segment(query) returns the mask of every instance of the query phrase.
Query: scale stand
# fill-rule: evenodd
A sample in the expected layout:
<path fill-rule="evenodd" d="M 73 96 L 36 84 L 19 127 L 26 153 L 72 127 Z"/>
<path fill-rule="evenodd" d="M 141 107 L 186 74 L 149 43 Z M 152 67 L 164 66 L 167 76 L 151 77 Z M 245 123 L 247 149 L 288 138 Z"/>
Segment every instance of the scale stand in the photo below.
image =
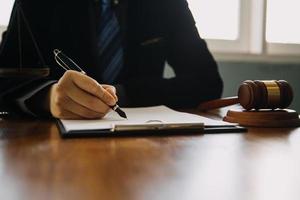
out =
<path fill-rule="evenodd" d="M 0 66 L 0 78 L 26 78 L 45 77 L 49 75 L 50 74 L 50 70 L 48 66 L 47 66 L 37 42 L 31 29 L 28 21 L 23 10 L 21 0 L 17 0 L 15 3 L 15 12 L 13 16 L 11 17 L 16 17 L 17 22 L 18 40 L 18 50 L 19 66 L 17 67 L 8 67 Z M 32 41 L 35 49 L 38 55 L 39 60 L 42 64 L 43 67 L 39 66 L 40 67 L 24 67 L 23 64 L 23 43 L 21 33 L 21 25 L 23 22 L 25 26 L 25 30 L 27 30 Z M 9 28 L 8 31 L 9 33 Z"/>

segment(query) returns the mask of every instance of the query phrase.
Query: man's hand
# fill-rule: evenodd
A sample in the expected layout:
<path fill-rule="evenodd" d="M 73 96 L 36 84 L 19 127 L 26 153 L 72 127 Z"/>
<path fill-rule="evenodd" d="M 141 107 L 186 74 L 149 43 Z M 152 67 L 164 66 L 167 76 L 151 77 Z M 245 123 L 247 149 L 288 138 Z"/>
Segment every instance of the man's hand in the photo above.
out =
<path fill-rule="evenodd" d="M 49 110 L 54 117 L 64 119 L 93 119 L 102 118 L 109 112 L 110 108 L 109 106 L 114 106 L 118 100 L 116 94 L 116 90 L 113 86 L 107 85 L 101 85 L 93 79 L 79 72 L 73 71 L 67 71 L 61 78 L 58 83 L 54 84 L 51 88 L 49 92 L 48 99 L 48 104 Z"/>

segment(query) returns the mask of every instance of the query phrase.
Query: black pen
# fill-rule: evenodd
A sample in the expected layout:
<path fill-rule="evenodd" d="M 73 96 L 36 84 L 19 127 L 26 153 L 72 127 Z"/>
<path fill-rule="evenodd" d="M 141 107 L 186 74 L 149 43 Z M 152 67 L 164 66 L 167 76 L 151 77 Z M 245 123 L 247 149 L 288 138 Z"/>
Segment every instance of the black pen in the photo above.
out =
<path fill-rule="evenodd" d="M 68 70 L 73 70 L 78 71 L 86 75 L 86 72 L 81 69 L 74 61 L 59 50 L 57 49 L 56 48 L 53 52 L 55 56 L 55 61 L 56 59 L 57 64 L 67 71 Z M 126 118 L 127 120 L 127 116 L 125 112 L 124 112 L 117 104 L 113 106 L 109 106 L 110 108 L 119 114 L 122 118 Z M 73 67 L 70 67 L 71 66 Z"/>

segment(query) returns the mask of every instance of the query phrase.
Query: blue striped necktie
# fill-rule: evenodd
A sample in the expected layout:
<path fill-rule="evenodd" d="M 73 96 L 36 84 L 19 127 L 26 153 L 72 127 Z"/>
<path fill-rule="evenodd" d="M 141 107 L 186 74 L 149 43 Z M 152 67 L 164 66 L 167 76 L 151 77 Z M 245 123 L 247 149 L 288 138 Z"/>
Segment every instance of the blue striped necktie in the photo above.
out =
<path fill-rule="evenodd" d="M 122 38 L 119 24 L 116 16 L 114 12 L 112 7 L 111 0 L 102 0 L 101 6 L 102 12 L 101 10 L 101 15 L 100 24 L 98 32 L 98 48 L 99 52 L 98 54 L 100 62 L 99 63 L 101 68 L 102 73 L 101 77 L 103 82 L 108 84 L 112 84 L 121 70 L 123 66 L 123 53 L 124 55 L 122 44 Z"/>

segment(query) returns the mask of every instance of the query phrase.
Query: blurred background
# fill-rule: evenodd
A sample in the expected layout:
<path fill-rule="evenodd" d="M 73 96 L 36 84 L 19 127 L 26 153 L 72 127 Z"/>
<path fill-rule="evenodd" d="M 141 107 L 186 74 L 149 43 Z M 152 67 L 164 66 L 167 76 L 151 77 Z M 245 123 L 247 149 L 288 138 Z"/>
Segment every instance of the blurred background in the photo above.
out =
<path fill-rule="evenodd" d="M 294 102 L 290 107 L 300 112 L 300 28 L 298 20 L 300 19 L 300 0 L 188 0 L 189 6 L 194 16 L 199 33 L 208 43 L 209 47 L 219 64 L 219 68 L 225 84 L 223 97 L 236 95 L 239 84 L 245 80 L 262 80 L 283 79 L 288 81 L 294 89 L 295 95 Z M 6 29 L 14 0 L 1 0 L 0 5 L 0 34 Z M 173 75 L 172 68 L 166 67 L 166 76 L 169 77 Z"/>

